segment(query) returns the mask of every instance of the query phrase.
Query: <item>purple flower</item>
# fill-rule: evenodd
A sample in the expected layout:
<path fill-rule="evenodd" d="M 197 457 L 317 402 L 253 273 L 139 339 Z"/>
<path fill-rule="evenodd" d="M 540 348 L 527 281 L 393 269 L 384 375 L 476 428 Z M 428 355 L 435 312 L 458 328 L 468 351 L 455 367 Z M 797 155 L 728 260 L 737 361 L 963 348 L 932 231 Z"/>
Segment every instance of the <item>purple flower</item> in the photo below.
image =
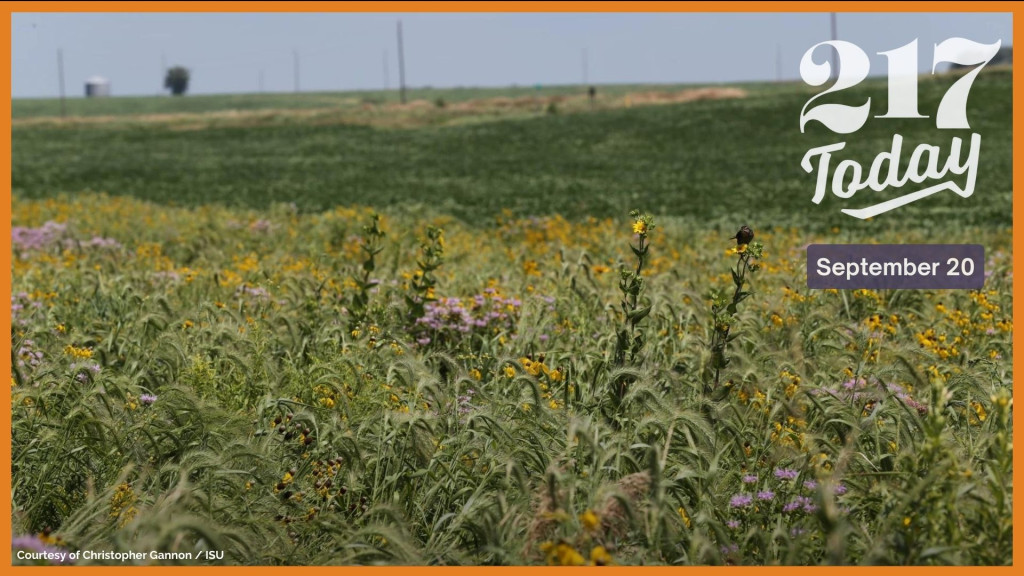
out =
<path fill-rule="evenodd" d="M 848 490 L 846 486 L 840 483 L 836 485 L 834 489 L 834 493 L 837 495 L 841 495 L 845 494 Z"/>
<path fill-rule="evenodd" d="M 817 482 L 813 480 L 807 480 L 803 482 L 803 484 L 804 488 L 808 490 L 815 490 L 817 487 Z"/>
<path fill-rule="evenodd" d="M 796 479 L 798 475 L 798 471 L 793 469 L 777 468 L 774 472 L 775 477 L 781 479 L 791 480 Z"/>
<path fill-rule="evenodd" d="M 758 477 L 755 475 L 744 475 L 742 479 L 742 482 L 748 484 L 756 483 L 758 481 Z"/>
<path fill-rule="evenodd" d="M 61 548 L 47 544 L 38 537 L 34 535 L 23 535 L 12 538 L 12 550 L 22 550 L 27 552 L 30 556 L 27 560 L 44 560 L 51 564 L 73 564 L 74 562 L 67 556 L 67 551 Z"/>
<path fill-rule="evenodd" d="M 750 504 L 753 500 L 751 496 L 746 494 L 737 494 L 732 497 L 730 501 L 730 505 L 735 508 L 739 508 L 744 507 Z"/>
<path fill-rule="evenodd" d="M 51 221 L 49 221 L 38 228 L 12 227 L 12 247 L 16 250 L 21 251 L 23 256 L 25 251 L 38 250 L 47 248 L 59 241 L 66 231 L 66 225 Z"/>
<path fill-rule="evenodd" d="M 787 513 L 802 509 L 804 512 L 811 513 L 817 510 L 817 506 L 813 502 L 811 498 L 803 496 L 798 496 L 783 507 L 783 511 Z"/>
<path fill-rule="evenodd" d="M 550 337 L 546 334 L 542 334 L 539 336 L 539 340 L 542 342 L 547 342 L 549 338 Z"/>
<path fill-rule="evenodd" d="M 774 491 L 767 490 L 762 491 L 758 491 L 757 496 L 758 500 L 765 501 L 769 501 L 774 499 L 775 495 Z"/>
<path fill-rule="evenodd" d="M 142 394 L 139 398 L 140 403 L 146 406 L 150 406 L 156 402 L 158 398 L 156 395 L 148 394 Z"/>
<path fill-rule="evenodd" d="M 249 226 L 250 231 L 258 233 L 267 233 L 272 229 L 273 225 L 269 220 L 264 219 L 260 219 L 251 223 Z"/>
<path fill-rule="evenodd" d="M 721 546 L 720 549 L 721 553 L 724 554 L 736 553 L 740 550 L 738 544 L 734 543 L 727 546 Z"/>
<path fill-rule="evenodd" d="M 740 527 L 740 521 L 736 520 L 730 520 L 726 522 L 727 526 L 732 529 L 736 529 Z"/>

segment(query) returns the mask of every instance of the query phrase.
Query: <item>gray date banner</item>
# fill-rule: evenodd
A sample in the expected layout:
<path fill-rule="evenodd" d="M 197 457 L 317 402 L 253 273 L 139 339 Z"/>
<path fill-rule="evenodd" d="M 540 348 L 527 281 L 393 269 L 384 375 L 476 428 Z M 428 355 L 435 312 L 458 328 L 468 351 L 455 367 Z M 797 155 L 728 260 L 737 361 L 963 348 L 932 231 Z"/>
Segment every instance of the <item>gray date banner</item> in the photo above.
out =
<path fill-rule="evenodd" d="M 807 247 L 807 287 L 814 289 L 978 289 L 983 287 L 985 276 L 984 246 L 980 245 L 956 244 L 900 244 L 868 245 L 858 244 L 838 245 L 816 244 Z"/>

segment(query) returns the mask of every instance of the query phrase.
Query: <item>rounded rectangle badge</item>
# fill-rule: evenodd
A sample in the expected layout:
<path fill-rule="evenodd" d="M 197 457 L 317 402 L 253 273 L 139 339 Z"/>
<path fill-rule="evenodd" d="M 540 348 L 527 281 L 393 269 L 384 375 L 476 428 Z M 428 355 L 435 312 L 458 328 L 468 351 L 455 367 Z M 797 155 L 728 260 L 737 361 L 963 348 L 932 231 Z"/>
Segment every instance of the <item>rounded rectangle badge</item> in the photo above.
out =
<path fill-rule="evenodd" d="M 979 289 L 983 287 L 985 278 L 984 246 L 975 244 L 816 244 L 807 247 L 807 284 L 810 289 Z"/>

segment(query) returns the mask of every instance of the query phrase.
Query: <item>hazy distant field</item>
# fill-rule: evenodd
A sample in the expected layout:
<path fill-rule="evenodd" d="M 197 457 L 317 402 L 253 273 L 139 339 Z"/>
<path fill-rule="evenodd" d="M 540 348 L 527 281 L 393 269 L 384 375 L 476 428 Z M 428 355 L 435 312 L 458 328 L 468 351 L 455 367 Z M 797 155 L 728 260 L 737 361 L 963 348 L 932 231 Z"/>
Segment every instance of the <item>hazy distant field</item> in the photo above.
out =
<path fill-rule="evenodd" d="M 968 108 L 972 129 L 982 134 L 981 172 L 973 198 L 944 193 L 864 223 L 838 213 L 877 202 L 873 192 L 812 205 L 813 180 L 798 168 L 805 149 L 845 139 L 814 125 L 800 135 L 797 118 L 811 90 L 798 85 L 715 87 L 714 99 L 691 100 L 693 87 L 601 87 L 593 107 L 577 88 L 417 92 L 406 107 L 370 95 L 324 94 L 73 100 L 70 120 L 53 119 L 55 101 L 14 101 L 12 189 L 12 525 L 15 549 L 224 552 L 224 564 L 282 565 L 359 564 L 1010 564 L 1012 557 L 1012 384 L 1011 75 L 993 70 L 976 80 Z M 804 246 L 825 243 L 981 243 L 986 251 L 984 290 L 807 290 Z M 968 131 L 935 130 L 933 120 L 870 120 L 848 145 L 865 162 L 889 146 L 894 129 L 905 137 L 905 156 L 920 141 L 943 146 Z M 922 79 L 920 110 L 930 115 L 953 78 Z M 884 110 L 885 87 L 874 81 L 842 98 Z M 755 229 L 754 241 L 739 247 L 731 237 L 743 223 Z"/>
<path fill-rule="evenodd" d="M 728 217 L 825 229 L 848 222 L 838 208 L 874 203 L 869 190 L 842 205 L 830 194 L 821 206 L 810 204 L 814 181 L 798 167 L 806 148 L 844 140 L 814 123 L 801 135 L 796 119 L 811 90 L 795 85 L 788 88 L 748 86 L 746 98 L 701 101 L 675 105 L 623 107 L 622 96 L 599 93 L 615 100 L 616 107 L 591 111 L 578 94 L 574 113 L 547 114 L 543 103 L 525 109 L 456 111 L 452 105 L 440 110 L 429 99 L 403 109 L 342 106 L 308 117 L 289 116 L 286 111 L 262 117 L 191 119 L 185 125 L 124 121 L 34 125 L 15 122 L 12 184 L 16 196 L 36 198 L 86 189 L 180 204 L 213 201 L 259 209 L 275 202 L 293 202 L 304 212 L 355 202 L 381 207 L 416 203 L 437 206 L 468 221 L 487 219 L 506 208 L 519 215 L 559 213 L 567 216 L 620 214 L 641 203 L 653 212 L 716 221 Z M 970 96 L 971 127 L 982 134 L 983 165 L 975 196 L 968 201 L 945 193 L 876 220 L 878 226 L 982 224 L 1010 224 L 1011 175 L 1011 77 L 1007 70 L 981 74 Z M 259 96 L 126 99 L 74 103 L 99 107 L 136 106 L 145 114 L 218 109 L 222 107 L 322 107 L 330 95 Z M 929 142 L 948 150 L 950 139 L 963 131 L 935 130 L 933 120 L 870 120 L 846 148 L 866 163 L 890 146 L 893 129 L 904 135 L 906 158 L 916 143 Z M 932 113 L 952 78 L 922 79 L 920 109 Z M 861 102 L 870 96 L 879 115 L 886 105 L 884 85 L 871 81 L 868 88 L 846 91 L 843 102 Z M 20 111 L 41 104 L 15 101 L 15 118 L 28 114 Z M 380 130 L 372 124 L 396 118 Z M 465 99 L 470 91 L 453 92 Z"/>

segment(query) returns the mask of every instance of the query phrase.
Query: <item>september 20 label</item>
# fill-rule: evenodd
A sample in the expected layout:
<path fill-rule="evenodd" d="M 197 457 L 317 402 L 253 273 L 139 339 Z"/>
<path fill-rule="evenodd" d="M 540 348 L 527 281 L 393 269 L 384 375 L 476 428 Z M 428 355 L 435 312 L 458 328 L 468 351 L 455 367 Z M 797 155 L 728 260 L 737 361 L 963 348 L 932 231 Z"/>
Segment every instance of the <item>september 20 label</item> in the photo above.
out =
<path fill-rule="evenodd" d="M 807 251 L 808 288 L 815 289 L 981 289 L 985 279 L 983 245 L 923 244 L 850 244 L 846 245 L 809 245 Z"/>

